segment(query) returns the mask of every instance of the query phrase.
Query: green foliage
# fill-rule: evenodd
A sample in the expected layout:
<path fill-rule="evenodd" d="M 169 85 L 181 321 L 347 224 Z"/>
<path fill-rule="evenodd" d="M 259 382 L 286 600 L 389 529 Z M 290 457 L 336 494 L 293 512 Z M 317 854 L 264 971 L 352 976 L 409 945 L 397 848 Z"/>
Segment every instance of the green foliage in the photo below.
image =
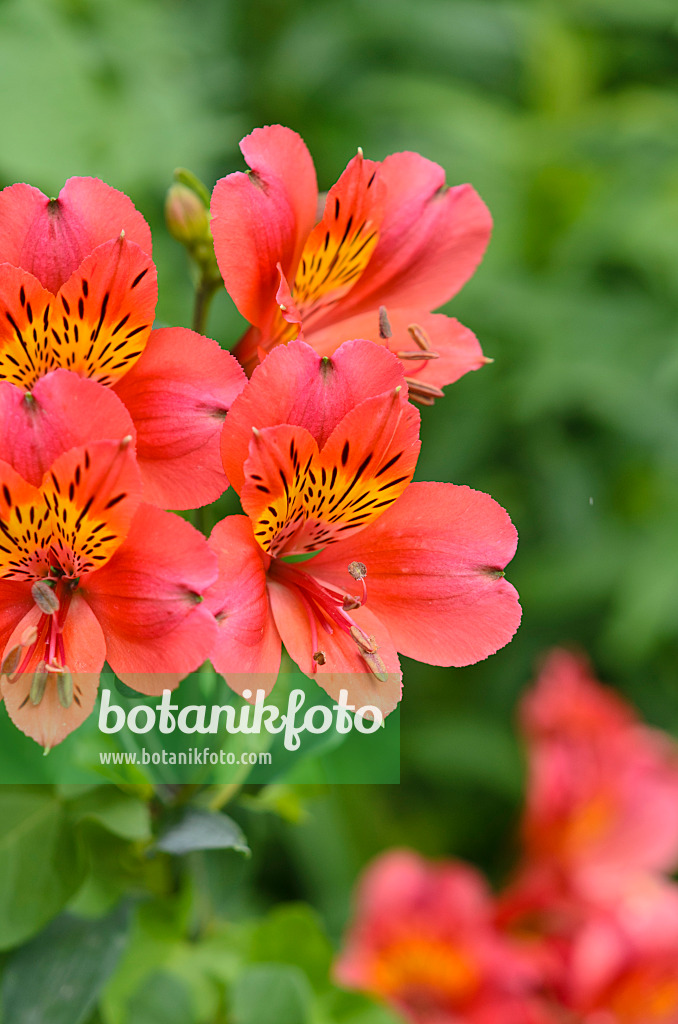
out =
<path fill-rule="evenodd" d="M 84 878 L 85 868 L 77 836 L 72 831 L 65 806 L 49 789 L 40 787 L 18 788 L 0 786 L 0 819 L 2 826 L 0 839 L 0 950 L 15 946 L 37 932 L 51 918 L 60 911 L 77 890 Z"/>
<path fill-rule="evenodd" d="M 190 806 L 182 812 L 179 818 L 166 829 L 156 843 L 157 850 L 176 855 L 183 855 L 197 850 L 218 849 L 233 849 L 249 855 L 250 851 L 241 828 L 226 815 L 214 813 Z"/>
<path fill-rule="evenodd" d="M 18 1024 L 41 1024 L 45 1021 L 55 1024 L 84 1024 L 95 1005 L 101 990 L 114 970 L 126 943 L 129 915 L 127 908 L 122 907 L 109 916 L 93 920 L 80 919 L 66 915 L 56 919 L 38 936 L 15 952 L 7 963 L 2 991 L 2 1005 L 3 1019 Z"/>

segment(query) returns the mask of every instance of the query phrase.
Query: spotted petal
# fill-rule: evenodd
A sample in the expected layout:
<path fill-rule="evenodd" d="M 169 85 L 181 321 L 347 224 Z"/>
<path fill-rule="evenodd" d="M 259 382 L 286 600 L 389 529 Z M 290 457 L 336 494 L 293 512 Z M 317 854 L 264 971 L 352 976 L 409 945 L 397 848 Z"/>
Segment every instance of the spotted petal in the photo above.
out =
<path fill-rule="evenodd" d="M 360 154 L 351 160 L 344 172 L 328 194 L 322 219 L 312 231 L 304 247 L 293 285 L 294 301 L 301 314 L 304 328 L 340 300 L 350 290 L 367 267 L 378 240 L 384 205 L 384 189 L 379 180 L 379 164 L 365 159 Z"/>
<path fill-rule="evenodd" d="M 241 494 L 243 508 L 253 521 L 255 535 L 263 549 L 273 555 L 316 550 L 361 529 L 384 512 L 402 492 L 412 478 L 419 450 L 419 415 L 409 403 L 404 390 L 396 389 L 392 392 L 368 399 L 345 416 L 321 451 L 308 431 L 298 427 L 280 426 L 258 431 L 250 444 L 250 456 L 245 466 L 247 479 Z M 366 423 L 370 426 L 369 442 L 364 441 Z"/>
<path fill-rule="evenodd" d="M 404 379 L 401 365 L 395 356 L 367 341 L 346 341 L 328 358 L 322 358 L 308 345 L 298 342 L 276 348 L 255 371 L 249 384 L 234 402 L 225 422 L 221 440 L 221 451 L 225 470 L 231 484 L 239 493 L 244 483 L 244 464 L 248 456 L 253 427 L 262 428 L 282 424 L 304 427 L 322 448 L 341 420 L 358 404 L 368 398 L 403 385 Z"/>
<path fill-rule="evenodd" d="M 9 464 L 0 462 L 0 575 L 6 580 L 33 580 L 49 574 L 53 567 L 69 577 L 77 577 L 98 568 L 108 560 L 126 536 L 141 495 L 141 480 L 131 446 L 126 442 L 100 441 L 67 451 L 55 461 L 39 488 L 23 480 Z"/>
<path fill-rule="evenodd" d="M 58 365 L 109 386 L 131 368 L 143 352 L 151 330 L 157 298 L 157 276 L 154 264 L 141 248 L 121 237 L 104 243 L 88 256 L 59 291 L 50 324 L 55 361 Z"/>
<path fill-rule="evenodd" d="M 49 571 L 52 530 L 52 514 L 40 490 L 27 482 L 7 463 L 0 461 L 0 577 L 6 580 L 35 580 Z"/>
<path fill-rule="evenodd" d="M 126 438 L 123 442 L 101 441 L 70 450 L 59 457 L 46 475 L 41 489 L 44 502 L 51 514 L 50 520 L 52 551 L 61 570 L 68 576 L 76 577 L 97 569 L 110 559 L 128 534 L 132 520 L 141 499 L 141 477 L 131 445 Z"/>
<path fill-rule="evenodd" d="M 55 299 L 53 295 L 41 286 L 37 279 L 20 268 L 4 264 L 0 268 L 0 381 L 6 381 L 27 390 L 42 376 L 57 364 L 49 331 L 50 318 Z"/>

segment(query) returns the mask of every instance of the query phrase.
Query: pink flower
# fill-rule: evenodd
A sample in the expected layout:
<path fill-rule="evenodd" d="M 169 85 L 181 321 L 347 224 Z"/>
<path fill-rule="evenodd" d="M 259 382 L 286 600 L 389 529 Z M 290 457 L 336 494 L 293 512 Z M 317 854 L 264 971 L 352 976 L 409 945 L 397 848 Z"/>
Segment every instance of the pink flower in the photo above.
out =
<path fill-rule="evenodd" d="M 338 983 L 380 996 L 415 1024 L 527 1024 L 538 1019 L 529 1005 L 534 979 L 510 941 L 502 937 L 494 927 L 491 895 L 480 876 L 471 868 L 453 861 L 432 864 L 409 851 L 392 851 L 379 857 L 365 872 L 358 889 L 354 918 L 334 969 Z"/>
<path fill-rule="evenodd" d="M 142 481 L 128 436 L 121 441 L 96 440 L 74 447 L 56 457 L 38 487 L 27 481 L 8 463 L 0 460 L 0 687 L 9 715 L 19 728 L 48 749 L 58 743 L 88 716 L 95 703 L 99 674 L 106 659 L 120 679 L 144 693 L 160 694 L 202 663 L 213 645 L 216 631 L 214 620 L 202 603 L 202 594 L 216 576 L 215 560 L 203 537 L 190 525 L 172 514 L 141 502 Z M 96 389 L 90 381 L 78 382 Z"/>
<path fill-rule="evenodd" d="M 401 696 L 398 652 L 437 665 L 465 665 L 488 656 L 509 641 L 518 626 L 520 611 L 515 590 L 503 579 L 503 569 L 515 551 L 516 533 L 505 511 L 488 496 L 464 487 L 440 483 L 410 483 L 419 450 L 419 415 L 409 403 L 400 365 L 393 355 L 365 340 L 345 343 L 332 357 L 322 357 L 299 341 L 275 350 L 258 369 L 226 418 L 222 440 L 223 464 L 247 515 L 230 517 L 216 526 L 210 541 L 220 560 L 220 578 L 208 600 L 220 623 L 220 636 L 212 662 L 235 690 L 271 687 L 279 670 L 282 642 L 302 671 L 316 678 L 334 698 L 346 687 L 353 703 L 374 705 L 387 715 Z M 300 555 L 314 557 L 296 564 L 287 558 Z"/>
<path fill-rule="evenodd" d="M 219 454 L 219 438 L 226 411 L 246 381 L 235 359 L 213 341 L 182 328 L 151 331 L 157 298 L 157 276 L 151 257 L 150 228 L 128 198 L 97 179 L 70 178 L 57 199 L 49 199 L 33 187 L 19 183 L 0 192 L 0 377 L 6 402 L 10 384 L 22 394 L 33 392 L 39 381 L 59 367 L 113 389 L 128 408 L 136 425 L 134 433 L 146 500 L 171 508 L 192 508 L 215 500 L 227 486 Z"/>
<path fill-rule="evenodd" d="M 630 705 L 595 681 L 585 660 L 559 649 L 548 657 L 534 689 L 523 701 L 522 722 L 529 751 L 529 785 L 523 828 L 525 851 L 528 861 L 556 865 L 560 871 L 571 872 L 591 867 L 666 870 L 674 867 L 678 859 L 678 749 L 666 736 L 639 723 Z"/>
<path fill-rule="evenodd" d="M 316 224 L 318 193 L 313 162 L 302 139 L 292 130 L 276 125 L 255 130 L 240 143 L 251 171 L 231 174 L 217 182 L 212 199 L 212 224 L 217 260 L 227 288 L 239 310 L 252 325 L 235 352 L 249 373 L 264 354 L 294 338 L 304 339 L 320 354 L 332 354 L 346 338 L 365 338 L 390 348 L 403 359 L 411 394 L 427 404 L 449 383 L 486 362 L 474 335 L 456 320 L 429 312 L 450 300 L 471 277 L 483 255 L 491 233 L 491 218 L 485 205 L 469 184 L 446 189 L 443 168 L 412 152 L 392 154 L 381 163 L 365 159 L 360 151 L 328 194 L 320 221 Z"/>

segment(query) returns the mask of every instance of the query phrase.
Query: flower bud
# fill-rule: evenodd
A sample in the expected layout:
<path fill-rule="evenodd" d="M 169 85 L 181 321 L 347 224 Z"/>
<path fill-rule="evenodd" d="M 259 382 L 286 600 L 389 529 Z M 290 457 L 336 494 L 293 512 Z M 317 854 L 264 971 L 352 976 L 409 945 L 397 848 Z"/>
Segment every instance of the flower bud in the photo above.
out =
<path fill-rule="evenodd" d="M 177 182 L 172 185 L 168 191 L 165 204 L 165 215 L 168 229 L 175 239 L 190 249 L 197 245 L 207 242 L 210 238 L 209 219 L 209 213 L 203 202 L 195 192 L 184 184 Z"/>

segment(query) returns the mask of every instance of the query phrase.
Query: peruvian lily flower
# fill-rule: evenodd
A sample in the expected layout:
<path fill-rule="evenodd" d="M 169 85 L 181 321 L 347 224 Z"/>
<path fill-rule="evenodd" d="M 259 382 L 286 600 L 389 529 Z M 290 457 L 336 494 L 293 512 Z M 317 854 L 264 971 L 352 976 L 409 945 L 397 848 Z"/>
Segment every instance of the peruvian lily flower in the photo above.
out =
<path fill-rule="evenodd" d="M 217 182 L 212 199 L 212 226 L 217 260 L 228 292 L 251 327 L 235 351 L 248 373 L 269 350 L 294 338 L 306 340 L 320 354 L 332 354 L 346 338 L 364 338 L 388 347 L 402 359 L 412 396 L 427 405 L 442 394 L 440 388 L 486 362 L 475 336 L 456 320 L 429 312 L 450 300 L 471 277 L 482 257 L 491 233 L 491 218 L 485 205 L 469 184 L 446 189 L 443 168 L 412 152 L 392 154 L 381 163 L 365 159 L 360 150 L 328 194 L 317 224 L 318 189 L 312 159 L 302 139 L 292 130 L 276 125 L 255 130 L 241 142 L 241 149 L 251 171 L 231 174 Z"/>
<path fill-rule="evenodd" d="M 0 380 L 30 395 L 39 380 L 60 367 L 112 389 L 129 410 L 135 425 L 134 435 L 146 500 L 165 507 L 191 508 L 214 501 L 227 486 L 219 454 L 219 438 L 225 412 L 246 381 L 237 361 L 211 340 L 181 328 L 152 331 L 157 295 L 157 274 L 151 258 L 151 230 L 128 198 L 97 179 L 71 178 L 57 199 L 49 199 L 31 185 L 13 185 L 0 192 Z"/>
<path fill-rule="evenodd" d="M 522 723 L 528 746 L 530 777 L 522 835 L 528 862 L 570 873 L 593 869 L 672 870 L 678 862 L 678 748 L 667 736 L 640 723 L 633 709 L 618 696 L 595 680 L 585 659 L 558 649 L 548 657 L 535 687 L 523 701 Z"/>
<path fill-rule="evenodd" d="M 530 990 L 533 985 L 532 971 L 526 969 L 518 950 L 493 926 L 492 897 L 478 873 L 468 866 L 452 861 L 432 864 L 410 851 L 391 851 L 377 859 L 365 872 L 357 892 L 356 911 L 335 967 L 337 982 L 381 997 L 415 1024 L 524 1024 L 536 1019 L 530 1007 Z"/>
<path fill-rule="evenodd" d="M 503 569 L 515 551 L 516 533 L 505 511 L 487 495 L 448 483 L 411 483 L 419 448 L 419 415 L 409 402 L 400 362 L 384 349 L 362 340 L 346 343 L 329 358 L 298 341 L 276 349 L 256 370 L 226 418 L 221 442 L 225 468 L 247 515 L 230 517 L 215 526 L 210 542 L 220 561 L 220 577 L 207 599 L 221 626 L 212 661 L 235 690 L 271 689 L 280 665 L 282 643 L 303 672 L 316 679 L 335 699 L 345 687 L 357 705 L 373 704 L 387 715 L 400 698 L 401 676 L 397 652 L 437 665 L 465 665 L 484 658 L 508 642 L 519 624 L 520 610 L 515 590 L 503 579 Z"/>
<path fill-rule="evenodd" d="M 155 694 L 174 686 L 208 656 L 217 631 L 213 617 L 202 604 L 202 594 L 216 576 L 215 560 L 204 539 L 192 526 L 174 515 L 141 502 L 142 483 L 129 436 L 120 441 L 94 440 L 57 456 L 38 487 L 28 482 L 8 463 L 0 460 L 0 689 L 10 717 L 21 730 L 48 749 L 61 741 L 89 715 L 95 702 L 100 672 L 106 660 L 121 679 L 143 693 Z"/>

